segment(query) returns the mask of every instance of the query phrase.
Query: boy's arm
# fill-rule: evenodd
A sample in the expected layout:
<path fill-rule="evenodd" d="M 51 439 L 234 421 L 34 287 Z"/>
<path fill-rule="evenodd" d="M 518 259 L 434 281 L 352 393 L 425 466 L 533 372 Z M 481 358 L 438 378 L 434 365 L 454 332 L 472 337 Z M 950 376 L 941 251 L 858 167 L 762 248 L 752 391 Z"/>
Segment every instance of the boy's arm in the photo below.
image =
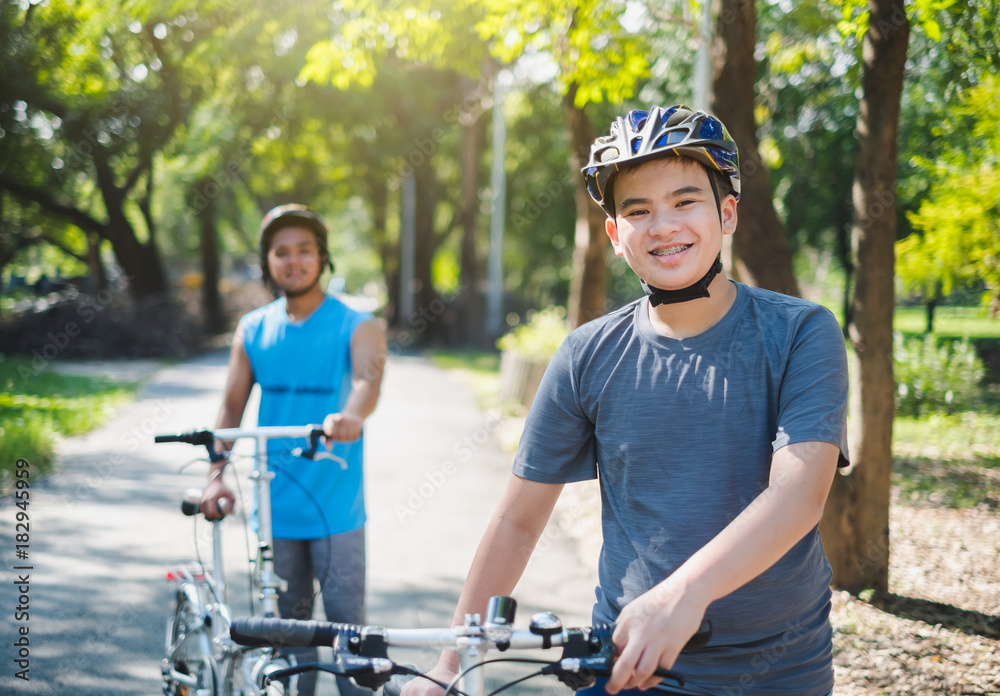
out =
<path fill-rule="evenodd" d="M 511 474 L 503 495 L 478 546 L 457 605 L 452 624 L 461 626 L 467 613 L 484 615 L 489 598 L 495 595 L 510 595 L 520 578 L 563 488 L 561 484 L 538 483 Z M 458 671 L 459 659 L 457 653 L 446 650 L 432 672 L 432 676 L 447 674 L 452 677 Z M 415 680 L 406 687 L 405 695 L 442 693 L 441 689 L 424 680 Z"/>
<path fill-rule="evenodd" d="M 229 369 L 221 407 L 214 428 L 239 428 L 254 382 L 254 374 L 243 341 L 242 329 L 238 328 L 235 332 L 230 354 Z M 212 463 L 210 467 L 209 482 L 204 491 L 201 503 L 201 510 L 208 520 L 216 519 L 220 516 L 218 507 L 221 499 L 227 499 L 227 509 L 232 511 L 234 499 L 232 494 L 221 481 L 222 472 L 228 462 L 227 458 Z M 233 443 L 222 443 L 222 447 L 228 450 Z"/>
<path fill-rule="evenodd" d="M 618 618 L 614 641 L 620 653 L 606 688 L 613 695 L 622 689 L 649 688 L 661 680 L 652 674 L 657 666 L 671 668 L 685 642 L 695 633 L 710 603 L 731 593 L 762 573 L 775 563 L 819 523 L 838 463 L 839 447 L 823 442 L 801 442 L 782 447 L 773 456 L 768 487 L 713 539 L 693 555 L 670 576 L 626 606 Z"/>
<path fill-rule="evenodd" d="M 361 437 L 364 419 L 372 413 L 378 401 L 384 367 L 387 360 L 387 343 L 385 334 L 379 322 L 375 320 L 369 320 L 360 324 L 352 334 L 350 347 L 352 371 L 351 389 L 344 406 L 339 413 L 327 415 L 324 424 L 324 430 L 329 440 L 344 441 L 354 441 Z"/>

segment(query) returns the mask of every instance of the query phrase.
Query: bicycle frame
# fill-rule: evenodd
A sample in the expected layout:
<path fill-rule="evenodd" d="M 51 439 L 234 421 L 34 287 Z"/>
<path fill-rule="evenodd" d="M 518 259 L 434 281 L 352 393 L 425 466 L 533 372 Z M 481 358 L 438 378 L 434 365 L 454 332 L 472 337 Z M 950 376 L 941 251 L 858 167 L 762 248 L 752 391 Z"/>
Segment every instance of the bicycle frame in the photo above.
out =
<path fill-rule="evenodd" d="M 172 623 L 168 624 L 167 655 L 163 665 L 164 691 L 168 691 L 168 680 L 182 684 L 200 694 L 210 690 L 212 696 L 232 693 L 231 679 L 236 676 L 236 670 L 247 668 L 243 678 L 251 683 L 260 684 L 264 674 L 282 667 L 276 659 L 274 649 L 266 646 L 251 666 L 238 659 L 245 652 L 227 636 L 232 619 L 227 600 L 227 586 L 224 572 L 220 521 L 214 521 L 212 535 L 213 571 L 209 572 L 202 568 L 203 576 L 200 580 L 185 570 L 181 571 L 179 592 L 183 593 L 191 612 L 199 618 L 182 626 L 173 625 L 180 620 L 180 605 Z M 260 590 L 258 596 L 264 618 L 278 617 L 278 594 L 285 589 L 285 583 L 276 573 L 274 567 L 271 514 L 270 482 L 274 477 L 267 463 L 267 442 L 272 439 L 309 439 L 309 450 L 294 450 L 293 454 L 313 459 L 330 459 L 346 467 L 346 462 L 332 454 L 318 450 L 323 431 L 319 425 L 302 426 L 275 426 L 206 430 L 178 435 L 158 435 L 155 442 L 180 442 L 205 446 L 212 458 L 216 440 L 230 442 L 241 439 L 255 439 L 256 453 L 250 477 L 254 482 L 258 525 L 258 549 L 252 583 Z M 197 651 L 208 665 L 211 688 L 198 689 L 199 676 L 179 673 L 172 661 L 176 652 L 187 637 L 188 631 L 195 632 L 199 643 Z M 181 632 L 175 644 L 170 644 L 177 630 Z M 205 620 L 214 613 L 221 621 Z M 209 596 L 203 598 L 202 586 Z"/>

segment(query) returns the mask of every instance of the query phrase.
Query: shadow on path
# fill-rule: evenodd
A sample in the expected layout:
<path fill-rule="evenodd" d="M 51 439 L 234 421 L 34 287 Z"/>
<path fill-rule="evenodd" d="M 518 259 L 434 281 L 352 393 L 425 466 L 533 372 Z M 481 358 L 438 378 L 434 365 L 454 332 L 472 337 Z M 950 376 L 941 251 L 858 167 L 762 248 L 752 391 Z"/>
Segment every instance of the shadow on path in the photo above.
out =
<path fill-rule="evenodd" d="M 952 605 L 924 599 L 902 596 L 887 592 L 877 592 L 870 601 L 871 605 L 885 612 L 907 619 L 921 621 L 931 625 L 940 625 L 946 629 L 959 631 L 971 635 L 977 635 L 993 639 L 1000 639 L 1000 616 L 990 615 L 974 610 L 961 609 Z"/>

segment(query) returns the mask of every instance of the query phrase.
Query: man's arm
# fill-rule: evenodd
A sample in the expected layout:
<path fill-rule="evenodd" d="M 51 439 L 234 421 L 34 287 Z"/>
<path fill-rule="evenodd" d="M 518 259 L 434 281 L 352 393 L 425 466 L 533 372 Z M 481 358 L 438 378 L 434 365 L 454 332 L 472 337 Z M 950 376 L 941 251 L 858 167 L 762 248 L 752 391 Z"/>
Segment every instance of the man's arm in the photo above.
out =
<path fill-rule="evenodd" d="M 652 674 L 657 666 L 671 668 L 684 644 L 696 631 L 710 603 L 731 593 L 768 569 L 818 524 L 836 471 L 840 449 L 836 445 L 822 442 L 802 442 L 782 447 L 773 456 L 768 487 L 732 522 L 666 579 L 626 606 L 618 618 L 614 639 L 620 654 L 606 689 L 612 695 L 623 689 L 651 687 L 661 680 Z"/>
<path fill-rule="evenodd" d="M 221 407 L 214 428 L 239 428 L 254 382 L 254 374 L 243 341 L 242 330 L 238 328 L 234 336 L 230 354 L 229 369 Z M 234 497 L 221 481 L 222 473 L 228 461 L 228 457 L 212 463 L 209 474 L 209 482 L 204 491 L 201 503 L 201 512 L 210 520 L 220 518 L 219 505 L 222 500 L 227 501 L 223 504 L 229 512 L 233 509 Z M 228 450 L 233 443 L 220 443 L 223 449 Z"/>
<path fill-rule="evenodd" d="M 466 614 L 484 614 L 490 597 L 497 595 L 510 595 L 520 578 L 563 488 L 562 484 L 547 484 L 530 481 L 511 474 L 502 497 L 479 544 L 457 605 L 452 624 L 461 625 Z M 446 650 L 430 674 L 448 681 L 458 672 L 459 658 L 456 652 Z M 406 686 L 405 696 L 415 696 L 419 694 L 439 694 L 443 690 L 424 680 L 415 680 Z"/>
<path fill-rule="evenodd" d="M 352 371 L 352 386 L 344 406 L 339 413 L 327 415 L 324 424 L 324 431 L 330 440 L 343 441 L 354 441 L 361 437 L 363 422 L 373 411 L 377 403 L 385 364 L 387 360 L 387 345 L 385 333 L 378 321 L 370 319 L 360 324 L 353 333 L 350 347 Z"/>

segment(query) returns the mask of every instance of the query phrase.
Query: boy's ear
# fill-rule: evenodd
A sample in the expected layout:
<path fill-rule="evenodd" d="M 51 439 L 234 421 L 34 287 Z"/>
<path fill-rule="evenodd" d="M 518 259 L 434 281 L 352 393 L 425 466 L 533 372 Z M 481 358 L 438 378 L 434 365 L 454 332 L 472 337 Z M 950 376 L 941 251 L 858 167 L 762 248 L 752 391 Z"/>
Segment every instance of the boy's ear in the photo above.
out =
<path fill-rule="evenodd" d="M 616 221 L 614 218 L 608 217 L 605 222 L 606 230 L 607 235 L 608 235 L 616 255 L 620 257 L 624 255 L 620 245 Z"/>
<path fill-rule="evenodd" d="M 738 204 L 736 198 L 730 194 L 725 197 L 722 204 L 722 224 L 724 234 L 729 235 L 733 234 L 737 228 L 738 214 L 737 210 Z"/>

